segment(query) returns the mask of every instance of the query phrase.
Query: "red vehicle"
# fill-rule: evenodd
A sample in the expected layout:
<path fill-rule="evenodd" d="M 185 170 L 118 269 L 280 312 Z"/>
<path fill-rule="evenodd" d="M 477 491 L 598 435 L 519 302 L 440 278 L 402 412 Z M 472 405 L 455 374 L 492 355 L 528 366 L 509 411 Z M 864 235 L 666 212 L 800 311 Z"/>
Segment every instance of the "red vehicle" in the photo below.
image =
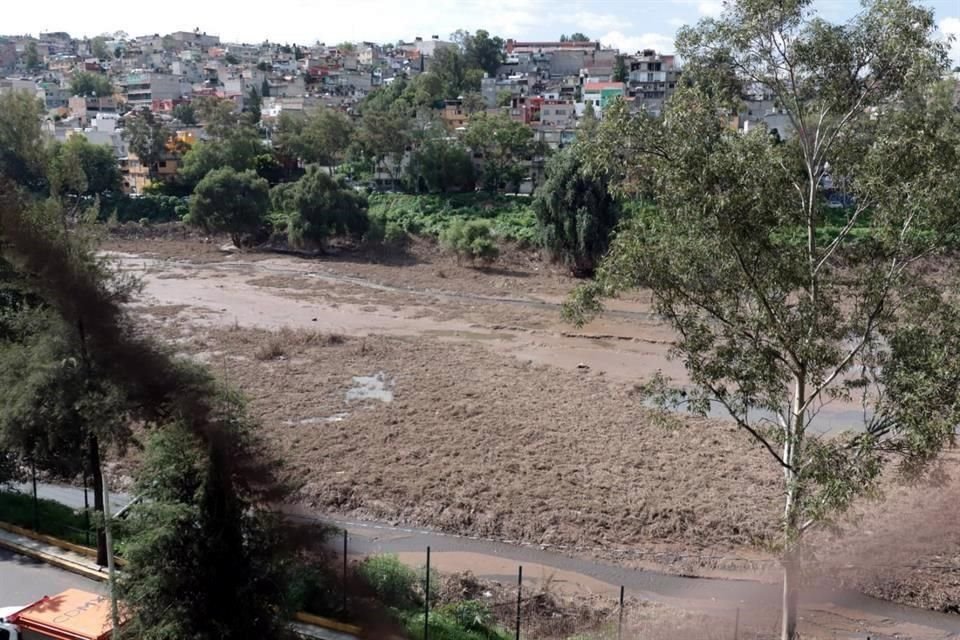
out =
<path fill-rule="evenodd" d="M 0 640 L 106 640 L 110 637 L 112 629 L 110 600 L 107 596 L 75 589 L 69 589 L 57 595 L 45 597 L 24 607 L 0 610 Z"/>

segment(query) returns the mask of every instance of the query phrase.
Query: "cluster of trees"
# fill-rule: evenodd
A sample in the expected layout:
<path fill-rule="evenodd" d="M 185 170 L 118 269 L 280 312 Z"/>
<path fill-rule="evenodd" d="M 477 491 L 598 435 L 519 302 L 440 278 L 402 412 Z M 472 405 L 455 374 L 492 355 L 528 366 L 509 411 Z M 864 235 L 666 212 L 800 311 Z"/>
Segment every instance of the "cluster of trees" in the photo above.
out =
<path fill-rule="evenodd" d="M 662 118 L 630 113 L 623 104 L 610 109 L 585 150 L 589 172 L 604 176 L 620 196 L 653 204 L 623 221 L 596 277 L 567 305 L 567 315 L 581 322 L 600 310 L 602 299 L 634 286 L 650 289 L 656 310 L 676 332 L 675 350 L 691 381 L 682 389 L 660 376 L 646 387 L 654 399 L 703 414 L 721 407 L 782 473 L 783 640 L 797 638 L 797 598 L 803 561 L 811 555 L 803 540 L 812 531 L 830 524 L 858 498 L 876 493 L 881 475 L 891 463 L 910 474 L 920 473 L 953 438 L 960 414 L 960 309 L 952 292 L 926 276 L 930 260 L 953 272 L 955 256 L 942 260 L 960 229 L 960 119 L 951 82 L 943 83 L 948 59 L 931 11 L 908 0 L 871 2 L 847 24 L 835 25 L 818 18 L 804 1 L 753 0 L 731 4 L 721 18 L 680 30 L 677 42 L 687 81 L 668 102 Z M 725 125 L 725 117 L 739 101 L 745 86 L 772 94 L 798 133 L 784 142 L 761 130 L 742 135 Z M 864 424 L 849 424 L 850 432 L 824 437 L 816 427 L 817 413 L 835 398 L 864 403 Z M 827 206 L 821 180 L 827 171 L 843 178 L 852 204 L 838 220 Z M 567 164 L 555 167 L 557 177 L 574 169 Z M 558 203 L 558 208 L 570 212 L 575 205 Z"/>
<path fill-rule="evenodd" d="M 116 165 L 111 152 L 74 137 L 62 145 L 46 142 L 40 131 L 39 107 L 31 97 L 15 92 L 0 96 L 0 460 L 0 480 L 16 479 L 28 467 L 69 479 L 86 478 L 93 489 L 98 562 L 106 565 L 103 477 L 103 459 L 133 446 L 146 448 L 137 486 L 146 499 L 132 510 L 126 523 L 125 570 L 115 590 L 130 615 L 129 631 L 133 637 L 166 640 L 187 636 L 213 638 L 285 637 L 286 618 L 297 605 L 289 589 L 295 568 L 283 530 L 258 507 L 277 486 L 261 448 L 254 446 L 252 425 L 237 394 L 221 387 L 206 370 L 170 355 L 136 328 L 122 306 L 138 284 L 114 271 L 95 254 L 92 231 L 84 222 L 97 214 L 97 195 L 116 187 Z"/>
<path fill-rule="evenodd" d="M 70 88 L 72 95 L 81 96 L 91 96 L 100 97 L 112 95 L 114 91 L 112 83 L 105 75 L 97 73 L 87 72 L 78 72 L 71 77 Z"/>
<path fill-rule="evenodd" d="M 41 133 L 41 119 L 45 111 L 42 103 L 33 96 L 24 92 L 12 92 L 0 96 L 0 173 L 33 193 L 74 198 L 115 195 L 120 191 L 121 177 L 112 148 L 104 145 L 94 145 L 81 136 L 73 136 L 63 143 L 46 139 Z"/>

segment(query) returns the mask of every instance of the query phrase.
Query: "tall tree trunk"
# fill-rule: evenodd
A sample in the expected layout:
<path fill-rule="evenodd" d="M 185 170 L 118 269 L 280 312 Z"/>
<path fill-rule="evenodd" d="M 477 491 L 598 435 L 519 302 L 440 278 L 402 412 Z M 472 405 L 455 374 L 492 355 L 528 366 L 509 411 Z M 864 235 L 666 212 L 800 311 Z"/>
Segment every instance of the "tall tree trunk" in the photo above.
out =
<path fill-rule="evenodd" d="M 800 570 L 798 554 L 794 548 L 785 552 L 783 561 L 784 575 L 782 601 L 782 627 L 781 640 L 794 640 L 798 637 L 796 631 L 798 607 L 798 601 Z"/>
<path fill-rule="evenodd" d="M 800 521 L 801 485 L 796 471 L 800 455 L 805 427 L 805 412 L 803 408 L 806 398 L 806 381 L 805 368 L 801 369 L 795 380 L 793 403 L 790 422 L 787 426 L 784 442 L 783 461 L 788 466 L 784 468 L 785 491 L 784 524 L 784 544 L 782 562 L 784 572 L 782 600 L 782 621 L 781 640 L 795 640 L 797 636 L 798 597 L 800 585 L 800 533 Z"/>
<path fill-rule="evenodd" d="M 93 433 L 88 436 L 88 463 L 92 478 L 94 493 L 94 511 L 99 515 L 96 519 L 97 564 L 101 566 L 107 566 L 108 560 L 107 545 L 105 532 L 102 524 L 103 520 L 104 506 L 103 480 L 98 438 Z"/>

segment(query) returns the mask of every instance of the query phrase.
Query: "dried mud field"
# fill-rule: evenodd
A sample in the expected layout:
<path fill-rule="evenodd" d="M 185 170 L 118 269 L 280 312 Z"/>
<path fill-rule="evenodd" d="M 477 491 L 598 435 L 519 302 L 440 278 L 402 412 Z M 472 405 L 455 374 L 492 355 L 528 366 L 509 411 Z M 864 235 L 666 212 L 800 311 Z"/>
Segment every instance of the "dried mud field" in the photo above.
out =
<path fill-rule="evenodd" d="M 686 573 L 756 570 L 770 565 L 780 503 L 778 467 L 733 426 L 717 419 L 665 418 L 645 408 L 634 387 L 659 369 L 682 380 L 682 367 L 666 358 L 671 335 L 653 316 L 643 293 L 614 302 L 606 315 L 579 329 L 561 322 L 558 305 L 577 283 L 528 252 L 510 251 L 496 269 L 478 271 L 445 256 L 429 243 L 418 240 L 405 254 L 373 255 L 344 251 L 313 260 L 273 254 L 227 255 L 217 250 L 219 244 L 175 233 L 153 238 L 113 238 L 104 244 L 122 269 L 138 274 L 145 286 L 132 310 L 179 352 L 203 362 L 246 394 L 270 450 L 295 492 L 290 501 L 324 512 L 544 546 Z M 960 509 L 960 457 L 947 455 L 937 485 L 891 486 L 884 502 L 861 506 L 859 519 L 844 523 L 844 535 L 818 534 L 816 546 L 823 570 L 871 594 L 947 611 L 960 605 Z"/>

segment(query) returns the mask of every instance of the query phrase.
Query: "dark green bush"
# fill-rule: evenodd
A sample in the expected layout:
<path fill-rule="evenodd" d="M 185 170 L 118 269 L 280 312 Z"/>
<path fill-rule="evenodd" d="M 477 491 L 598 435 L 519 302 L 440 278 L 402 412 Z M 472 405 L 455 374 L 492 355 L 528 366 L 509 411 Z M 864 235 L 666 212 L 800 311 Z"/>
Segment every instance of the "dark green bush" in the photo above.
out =
<path fill-rule="evenodd" d="M 466 221 L 459 219 L 451 223 L 440 235 L 440 241 L 446 248 L 454 252 L 459 259 L 465 257 L 473 261 L 479 261 L 485 264 L 490 264 L 498 257 L 499 251 L 495 243 L 489 222 L 485 220 L 472 220 Z"/>
<path fill-rule="evenodd" d="M 115 219 L 119 222 L 128 222 L 146 219 L 153 223 L 167 222 L 181 219 L 188 209 L 187 200 L 180 197 L 156 194 L 145 194 L 138 197 L 133 197 L 122 195 L 111 197 L 102 197 L 100 207 L 100 215 L 102 220 L 106 221 L 115 213 Z"/>
<path fill-rule="evenodd" d="M 369 199 L 371 216 L 380 216 L 388 223 L 392 222 L 408 233 L 438 238 L 440 233 L 456 220 L 486 219 L 490 221 L 493 230 L 498 237 L 529 245 L 536 241 L 536 220 L 530 206 L 531 199 L 478 193 L 464 193 L 442 195 L 372 194 Z"/>
<path fill-rule="evenodd" d="M 416 588 L 418 580 L 416 571 L 403 564 L 395 555 L 368 556 L 358 567 L 358 574 L 376 594 L 379 601 L 387 606 L 404 609 L 419 605 L 420 600 Z"/>

